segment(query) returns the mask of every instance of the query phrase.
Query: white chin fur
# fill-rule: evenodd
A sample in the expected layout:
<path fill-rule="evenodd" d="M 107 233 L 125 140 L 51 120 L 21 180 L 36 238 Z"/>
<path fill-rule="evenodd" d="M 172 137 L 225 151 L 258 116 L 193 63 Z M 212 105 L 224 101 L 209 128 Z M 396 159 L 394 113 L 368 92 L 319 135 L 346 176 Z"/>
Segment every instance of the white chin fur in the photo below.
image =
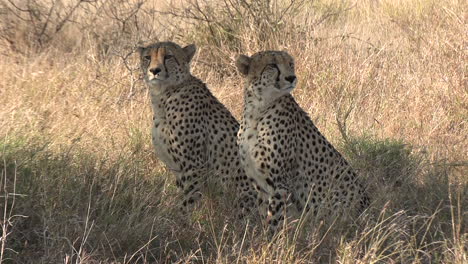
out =
<path fill-rule="evenodd" d="M 276 89 L 279 91 L 287 91 L 287 92 L 291 91 L 296 87 L 292 85 L 290 86 L 286 86 L 278 88 Z"/>
<path fill-rule="evenodd" d="M 153 84 L 159 84 L 165 81 L 166 79 L 157 78 L 153 77 L 154 78 L 148 78 L 148 83 Z"/>

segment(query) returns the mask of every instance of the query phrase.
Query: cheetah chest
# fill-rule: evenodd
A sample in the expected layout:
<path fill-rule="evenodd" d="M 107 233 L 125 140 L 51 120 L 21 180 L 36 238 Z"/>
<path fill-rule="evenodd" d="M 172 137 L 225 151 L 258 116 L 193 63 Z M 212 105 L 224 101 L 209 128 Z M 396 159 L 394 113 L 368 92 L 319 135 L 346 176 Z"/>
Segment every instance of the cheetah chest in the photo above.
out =
<path fill-rule="evenodd" d="M 245 171 L 246 175 L 250 178 L 254 180 L 256 184 L 260 189 L 264 191 L 268 191 L 271 187 L 267 182 L 268 174 L 262 172 L 258 163 L 254 156 L 255 151 L 257 151 L 258 145 L 258 133 L 257 128 L 254 124 L 253 126 L 246 126 L 241 132 L 239 136 L 240 137 L 239 148 L 240 154 Z"/>
<path fill-rule="evenodd" d="M 175 162 L 173 157 L 170 152 L 170 146 L 169 141 L 170 137 L 170 133 L 165 119 L 155 119 L 154 124 L 152 128 L 152 143 L 154 147 L 156 155 L 170 170 L 176 171 L 180 171 L 179 165 Z"/>

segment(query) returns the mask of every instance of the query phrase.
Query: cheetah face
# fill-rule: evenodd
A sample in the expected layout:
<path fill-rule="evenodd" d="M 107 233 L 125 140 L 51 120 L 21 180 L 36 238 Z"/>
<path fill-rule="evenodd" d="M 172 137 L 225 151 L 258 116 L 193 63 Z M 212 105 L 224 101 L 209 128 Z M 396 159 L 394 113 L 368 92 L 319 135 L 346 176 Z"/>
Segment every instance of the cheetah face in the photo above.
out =
<path fill-rule="evenodd" d="M 246 89 L 254 94 L 258 98 L 261 100 L 275 99 L 281 96 L 289 93 L 295 88 L 297 81 L 294 69 L 294 60 L 290 55 L 283 51 L 266 51 L 257 53 L 250 57 L 241 54 L 235 63 L 240 73 L 247 77 L 247 82 Z"/>
<path fill-rule="evenodd" d="M 177 85 L 183 82 L 190 74 L 190 62 L 196 50 L 195 44 L 190 45 L 183 48 L 176 44 L 171 42 L 160 42 L 148 46 L 139 48 L 141 67 L 146 83 L 151 87 L 165 87 Z"/>

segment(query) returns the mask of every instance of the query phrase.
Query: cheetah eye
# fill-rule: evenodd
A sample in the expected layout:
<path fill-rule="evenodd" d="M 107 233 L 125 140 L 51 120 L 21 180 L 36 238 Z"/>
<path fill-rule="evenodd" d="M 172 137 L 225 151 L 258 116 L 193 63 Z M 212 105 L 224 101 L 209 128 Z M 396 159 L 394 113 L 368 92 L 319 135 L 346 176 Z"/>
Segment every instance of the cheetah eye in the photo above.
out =
<path fill-rule="evenodd" d="M 295 64 L 294 66 L 294 62 L 290 62 L 289 65 L 291 68 L 294 68 Z"/>
<path fill-rule="evenodd" d="M 145 56 L 144 55 L 144 59 L 150 61 L 151 60 L 151 56 L 149 55 Z"/>
<path fill-rule="evenodd" d="M 174 55 L 165 55 L 164 60 L 168 60 L 174 57 L 172 56 Z"/>

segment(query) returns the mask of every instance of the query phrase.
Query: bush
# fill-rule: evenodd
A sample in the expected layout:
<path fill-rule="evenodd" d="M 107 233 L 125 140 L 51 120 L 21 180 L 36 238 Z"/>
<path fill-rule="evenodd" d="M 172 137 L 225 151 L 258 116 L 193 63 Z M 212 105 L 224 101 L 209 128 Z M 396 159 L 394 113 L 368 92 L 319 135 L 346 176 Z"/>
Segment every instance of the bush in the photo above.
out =
<path fill-rule="evenodd" d="M 110 2 L 102 1 L 75 0 L 71 1 L 51 0 L 53 1 L 33 0 L 22 1 L 16 0 L 0 2 L 0 39 L 15 52 L 27 55 L 34 54 L 48 50 L 52 47 L 68 53 L 75 51 L 89 53 L 89 49 L 94 49 L 92 56 L 97 56 L 101 59 L 111 55 L 123 56 L 131 52 L 140 41 L 158 38 L 154 34 L 157 30 L 157 25 L 147 21 L 155 21 L 155 13 L 153 9 L 143 6 L 148 0 L 141 0 L 127 1 L 121 0 Z"/>
<path fill-rule="evenodd" d="M 180 18 L 187 23 L 193 25 L 187 38 L 201 45 L 213 46 L 226 48 L 232 51 L 240 51 L 245 50 L 246 34 L 250 37 L 253 42 L 258 46 L 264 45 L 270 41 L 285 33 L 286 28 L 290 31 L 292 24 L 290 18 L 298 13 L 298 10 L 308 1 L 302 0 L 290 0 L 280 5 L 277 1 L 266 0 L 226 0 L 214 2 L 207 0 L 189 0 L 181 7 L 172 7 L 169 11 L 161 12 L 162 14 Z"/>
<path fill-rule="evenodd" d="M 413 179 L 415 172 L 420 162 L 418 158 L 412 155 L 412 149 L 411 145 L 405 143 L 400 140 L 389 139 L 379 140 L 366 135 L 362 137 L 353 137 L 343 145 L 343 150 L 345 155 L 350 158 L 355 168 L 367 172 L 375 177 L 378 177 L 378 181 L 383 184 L 390 186 L 398 187 L 407 182 L 407 179 Z"/>

